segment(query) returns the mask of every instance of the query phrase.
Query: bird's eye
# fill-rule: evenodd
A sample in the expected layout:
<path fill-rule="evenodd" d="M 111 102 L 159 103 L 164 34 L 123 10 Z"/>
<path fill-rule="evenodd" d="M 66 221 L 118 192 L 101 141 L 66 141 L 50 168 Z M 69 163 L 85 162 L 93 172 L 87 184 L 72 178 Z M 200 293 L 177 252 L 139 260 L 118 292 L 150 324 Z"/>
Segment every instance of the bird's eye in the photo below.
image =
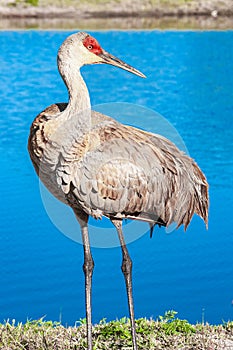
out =
<path fill-rule="evenodd" d="M 92 45 L 88 45 L 87 48 L 88 50 L 92 50 L 93 48 L 93 46 Z"/>

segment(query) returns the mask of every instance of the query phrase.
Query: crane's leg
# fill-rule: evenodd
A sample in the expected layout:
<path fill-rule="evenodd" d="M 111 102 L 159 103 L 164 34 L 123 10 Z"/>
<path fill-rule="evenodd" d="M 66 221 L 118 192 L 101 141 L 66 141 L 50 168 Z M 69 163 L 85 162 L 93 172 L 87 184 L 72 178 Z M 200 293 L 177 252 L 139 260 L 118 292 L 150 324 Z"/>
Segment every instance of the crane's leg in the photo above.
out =
<path fill-rule="evenodd" d="M 92 276 L 94 267 L 94 263 L 91 252 L 90 245 L 88 230 L 88 215 L 84 214 L 78 216 L 76 212 L 77 221 L 78 220 L 81 227 L 82 237 L 84 252 L 84 260 L 83 269 L 85 277 L 85 291 L 86 313 L 86 319 L 87 325 L 86 323 L 87 331 L 87 348 L 88 350 L 92 350 L 92 309 L 91 300 L 92 280 Z"/>
<path fill-rule="evenodd" d="M 116 227 L 121 246 L 122 252 L 122 264 L 121 268 L 124 275 L 126 286 L 128 301 L 129 310 L 131 323 L 131 329 L 133 345 L 133 350 L 137 350 L 136 333 L 135 321 L 134 314 L 134 307 L 132 291 L 132 261 L 130 257 L 124 240 L 122 228 L 122 220 L 112 219 L 111 220 L 115 227 Z"/>

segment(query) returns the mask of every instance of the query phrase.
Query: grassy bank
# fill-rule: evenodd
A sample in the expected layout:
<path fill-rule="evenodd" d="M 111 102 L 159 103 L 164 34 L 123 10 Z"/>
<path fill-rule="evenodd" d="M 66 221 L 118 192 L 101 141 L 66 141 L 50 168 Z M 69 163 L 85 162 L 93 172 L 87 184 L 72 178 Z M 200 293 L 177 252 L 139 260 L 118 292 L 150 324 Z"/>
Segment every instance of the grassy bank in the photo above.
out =
<path fill-rule="evenodd" d="M 221 325 L 215 326 L 201 324 L 191 325 L 185 320 L 181 320 L 175 317 L 176 312 L 170 311 L 161 316 L 158 320 L 136 319 L 137 335 L 139 349 L 156 350 L 164 349 L 169 350 L 175 350 L 179 349 L 186 350 L 233 350 L 233 322 L 228 322 Z M 85 332 L 86 334 L 85 320 L 81 320 L 75 327 L 65 327 L 58 323 L 40 320 L 23 323 L 7 322 L 0 325 L 0 350 L 40 350 L 44 349 L 49 350 L 86 350 L 86 345 Z M 120 320 L 112 321 L 108 323 L 104 320 L 93 327 L 94 350 L 103 349 L 128 350 L 132 348 L 129 319 L 124 318 Z"/>
<path fill-rule="evenodd" d="M 134 16 L 161 16 L 168 15 L 172 16 L 176 15 L 211 15 L 215 17 L 220 15 L 225 16 L 233 14 L 232 0 L 147 0 L 118 0 L 35 0 L 0 0 L 0 6 L 1 8 L 0 15 L 16 16 L 16 15 L 20 16 L 20 10 L 23 17 L 24 16 L 42 16 L 46 14 L 50 16 L 63 16 L 72 17 L 76 15 L 83 17 L 90 17 L 97 16 L 104 17 L 108 16 L 117 17 L 115 16 L 123 17 Z M 11 11 L 4 11 L 4 8 L 9 10 L 10 7 Z M 26 6 L 27 11 L 24 10 Z"/>
<path fill-rule="evenodd" d="M 27 28 L 50 29 L 71 29 L 75 28 L 86 29 L 144 29 L 165 28 L 174 29 L 232 29 L 233 8 L 231 0 L 133 0 L 92 0 L 0 0 L 0 29 L 22 29 Z"/>

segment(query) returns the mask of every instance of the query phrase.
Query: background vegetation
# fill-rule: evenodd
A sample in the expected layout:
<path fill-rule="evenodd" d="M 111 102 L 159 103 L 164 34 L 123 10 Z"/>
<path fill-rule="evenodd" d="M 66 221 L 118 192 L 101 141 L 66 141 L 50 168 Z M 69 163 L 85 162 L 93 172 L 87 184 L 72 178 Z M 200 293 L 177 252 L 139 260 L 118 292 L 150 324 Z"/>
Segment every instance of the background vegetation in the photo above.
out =
<path fill-rule="evenodd" d="M 133 2 L 130 0 L 65 0 L 0 0 L 0 5 L 9 5 L 14 6 L 19 4 L 23 5 L 44 6 L 50 6 L 65 7 L 70 6 L 78 8 L 85 6 L 97 7 L 106 5 L 110 8 L 119 7 L 123 9 L 128 7 L 135 8 L 143 10 L 153 8 L 165 9 L 180 8 L 185 8 L 194 10 L 198 10 L 199 8 L 204 9 L 214 8 L 218 9 L 218 7 L 223 8 L 228 8 L 232 10 L 232 0 L 172 0 L 134 0 Z"/>

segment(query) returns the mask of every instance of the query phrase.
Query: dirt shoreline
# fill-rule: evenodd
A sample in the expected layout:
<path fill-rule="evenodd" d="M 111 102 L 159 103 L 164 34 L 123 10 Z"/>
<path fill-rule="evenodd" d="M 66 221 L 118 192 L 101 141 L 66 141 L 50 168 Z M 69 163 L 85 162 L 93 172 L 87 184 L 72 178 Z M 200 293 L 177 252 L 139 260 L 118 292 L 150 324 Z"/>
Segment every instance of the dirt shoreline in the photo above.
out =
<path fill-rule="evenodd" d="M 116 3 L 114 0 L 103 2 L 82 1 L 78 2 L 73 1 L 69 1 L 67 5 L 61 6 L 61 2 L 55 0 L 51 2 L 50 1 L 39 0 L 39 6 L 34 6 L 23 3 L 18 3 L 14 1 L 4 0 L 0 0 L 0 18 L 51 18 L 110 18 L 145 17 L 143 18 L 152 17 L 157 18 L 167 16 L 165 17 L 200 16 L 207 16 L 218 17 L 220 16 L 233 17 L 233 7 L 232 0 L 224 0 L 220 1 L 216 0 L 190 0 L 186 2 L 179 2 L 176 0 L 170 0 L 164 3 L 163 1 L 137 0 L 132 3 L 131 0 L 118 0 Z"/>
<path fill-rule="evenodd" d="M 230 0 L 197 0 L 191 0 L 183 2 L 179 0 L 167 0 L 165 3 L 160 0 L 134 0 L 134 3 L 130 0 L 110 0 L 103 2 L 103 0 L 86 2 L 86 0 L 80 1 L 69 0 L 68 5 L 64 5 L 65 1 L 55 0 L 39 0 L 39 6 L 34 6 L 23 3 L 16 3 L 15 0 L 0 0 L 0 29 L 20 29 L 29 28 L 52 29 L 58 28 L 63 29 L 83 28 L 96 29 L 138 29 L 167 28 L 190 29 L 233 29 L 233 6 Z"/>

